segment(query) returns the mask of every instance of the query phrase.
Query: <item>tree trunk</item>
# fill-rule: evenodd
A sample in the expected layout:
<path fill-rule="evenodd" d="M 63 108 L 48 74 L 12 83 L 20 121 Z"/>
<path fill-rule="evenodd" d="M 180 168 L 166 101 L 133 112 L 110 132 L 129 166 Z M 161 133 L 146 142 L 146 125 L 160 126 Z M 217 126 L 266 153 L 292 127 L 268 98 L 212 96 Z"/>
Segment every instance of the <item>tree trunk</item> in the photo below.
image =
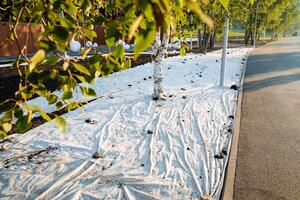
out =
<path fill-rule="evenodd" d="M 248 46 L 248 38 L 247 40 L 248 33 L 247 26 L 245 29 L 244 40 L 245 47 L 246 46 Z"/>
<path fill-rule="evenodd" d="M 211 37 L 211 33 L 209 32 L 207 32 L 205 36 L 204 43 L 204 45 L 203 52 L 206 53 L 208 48 L 209 42 Z"/>
<path fill-rule="evenodd" d="M 163 93 L 163 85 L 162 66 L 162 60 L 167 50 L 169 40 L 169 36 L 168 34 L 164 34 L 163 37 L 162 42 L 161 42 L 159 34 L 156 34 L 156 39 L 154 45 L 154 87 L 153 100 L 163 100 L 166 98 L 165 97 Z"/>
<path fill-rule="evenodd" d="M 211 49 L 214 48 L 214 47 L 215 40 L 216 34 L 215 30 L 211 35 L 209 48 Z"/>
<path fill-rule="evenodd" d="M 245 45 L 248 46 L 250 40 L 251 41 L 252 41 L 253 31 L 252 33 L 251 27 L 248 27 L 246 31 L 245 38 Z"/>
<path fill-rule="evenodd" d="M 207 46 L 206 51 L 209 46 L 210 49 L 213 48 L 214 44 L 214 41 L 215 31 L 211 32 L 213 31 L 209 30 L 209 37 L 207 39 Z M 213 10 L 210 11 L 212 17 L 213 19 L 215 15 L 214 14 Z"/>
<path fill-rule="evenodd" d="M 190 35 L 190 51 L 192 51 L 193 47 L 193 37 L 191 33 Z"/>
<path fill-rule="evenodd" d="M 276 38 L 276 31 L 275 26 L 273 29 L 272 40 L 275 40 Z"/>
<path fill-rule="evenodd" d="M 248 18 L 248 21 L 246 27 L 245 35 L 244 42 L 245 40 L 245 45 L 248 46 L 250 37 L 252 37 L 252 31 L 253 17 L 253 13 L 251 10 L 251 13 Z"/>
<path fill-rule="evenodd" d="M 199 27 L 198 32 L 198 40 L 199 52 L 201 49 L 201 30 Z"/>
<path fill-rule="evenodd" d="M 204 53 L 208 52 L 207 51 L 208 46 L 210 39 L 211 35 L 210 31 L 209 31 L 207 26 L 205 24 L 204 28 L 204 32 L 203 35 L 202 44 L 201 51 Z"/>
<path fill-rule="evenodd" d="M 205 23 L 204 28 L 204 30 L 202 38 L 201 47 L 201 51 L 203 51 L 205 47 L 205 40 L 207 33 L 207 26 Z"/>

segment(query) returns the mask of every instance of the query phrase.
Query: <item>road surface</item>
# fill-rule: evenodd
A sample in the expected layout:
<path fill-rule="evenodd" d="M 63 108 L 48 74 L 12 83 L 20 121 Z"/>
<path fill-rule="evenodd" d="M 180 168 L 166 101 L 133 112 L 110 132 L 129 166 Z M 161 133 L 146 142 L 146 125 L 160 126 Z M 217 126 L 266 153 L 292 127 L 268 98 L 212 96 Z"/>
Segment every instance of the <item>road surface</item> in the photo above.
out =
<path fill-rule="evenodd" d="M 263 47 L 256 49 L 249 59 L 247 66 L 242 105 L 241 127 L 240 131 L 236 173 L 234 189 L 234 200 L 295 200 L 300 199 L 300 37 L 294 37 L 292 38 L 286 38 L 274 43 L 271 43 Z"/>

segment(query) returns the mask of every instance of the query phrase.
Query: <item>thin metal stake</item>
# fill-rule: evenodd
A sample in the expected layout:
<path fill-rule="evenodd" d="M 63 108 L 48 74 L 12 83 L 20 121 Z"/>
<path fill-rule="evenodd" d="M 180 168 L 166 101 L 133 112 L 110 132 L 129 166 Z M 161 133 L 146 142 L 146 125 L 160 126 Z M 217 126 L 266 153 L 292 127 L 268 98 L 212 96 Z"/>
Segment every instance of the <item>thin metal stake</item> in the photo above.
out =
<path fill-rule="evenodd" d="M 256 9 L 255 18 L 255 26 L 254 35 L 254 39 L 253 48 L 256 48 L 256 40 L 257 28 L 257 24 L 258 10 L 258 1 L 256 4 L 256 8 L 255 11 Z"/>
<path fill-rule="evenodd" d="M 193 36 L 191 31 L 190 38 L 190 50 L 192 50 L 193 46 Z M 193 17 L 191 14 L 190 19 L 190 23 L 192 27 L 193 21 Z"/>
<path fill-rule="evenodd" d="M 220 85 L 223 86 L 224 86 L 225 73 L 226 63 L 227 52 L 228 42 L 229 23 L 229 18 L 228 13 L 226 13 L 225 20 L 225 26 L 224 33 L 223 44 L 222 57 L 221 70 Z"/>

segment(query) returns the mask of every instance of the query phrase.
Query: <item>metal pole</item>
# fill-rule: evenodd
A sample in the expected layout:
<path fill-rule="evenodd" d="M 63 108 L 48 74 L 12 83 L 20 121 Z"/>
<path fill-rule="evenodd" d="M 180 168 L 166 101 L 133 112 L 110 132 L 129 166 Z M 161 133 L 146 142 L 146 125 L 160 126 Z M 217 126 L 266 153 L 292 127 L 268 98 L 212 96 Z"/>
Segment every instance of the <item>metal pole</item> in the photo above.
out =
<path fill-rule="evenodd" d="M 257 27 L 257 15 L 258 5 L 258 1 L 256 4 L 256 9 L 255 20 L 255 24 L 254 37 L 254 41 L 253 48 L 256 48 L 256 41 Z"/>
<path fill-rule="evenodd" d="M 201 48 L 201 31 L 199 27 L 197 31 L 198 33 L 197 45 L 200 51 Z"/>
<path fill-rule="evenodd" d="M 67 58 L 68 57 L 67 52 L 64 52 L 64 57 Z M 64 18 L 64 12 L 62 10 L 61 13 L 62 18 Z"/>
<path fill-rule="evenodd" d="M 193 40 L 192 33 L 191 31 L 190 38 L 190 50 L 192 50 L 193 46 L 193 41 L 192 38 Z M 190 23 L 192 27 L 193 21 L 193 17 L 191 14 L 190 19 Z"/>
<path fill-rule="evenodd" d="M 225 20 L 225 26 L 224 33 L 223 44 L 222 57 L 221 70 L 220 85 L 223 86 L 224 86 L 225 73 L 226 61 L 227 52 L 228 42 L 229 23 L 229 18 L 228 13 L 226 13 Z"/>

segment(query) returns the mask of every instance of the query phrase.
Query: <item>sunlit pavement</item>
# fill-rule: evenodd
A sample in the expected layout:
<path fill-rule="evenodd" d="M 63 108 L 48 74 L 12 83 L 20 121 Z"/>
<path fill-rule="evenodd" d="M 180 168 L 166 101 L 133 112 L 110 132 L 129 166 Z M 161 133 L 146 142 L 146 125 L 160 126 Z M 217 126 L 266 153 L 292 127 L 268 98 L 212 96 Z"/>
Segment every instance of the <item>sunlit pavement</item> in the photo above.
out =
<path fill-rule="evenodd" d="M 263 47 L 256 49 L 248 61 L 244 89 L 242 108 L 241 127 L 240 132 L 236 176 L 234 188 L 234 199 L 239 200 L 259 200 L 261 199 L 274 200 L 280 199 L 295 200 L 300 198 L 300 37 L 284 38 L 277 42 L 269 44 Z"/>

